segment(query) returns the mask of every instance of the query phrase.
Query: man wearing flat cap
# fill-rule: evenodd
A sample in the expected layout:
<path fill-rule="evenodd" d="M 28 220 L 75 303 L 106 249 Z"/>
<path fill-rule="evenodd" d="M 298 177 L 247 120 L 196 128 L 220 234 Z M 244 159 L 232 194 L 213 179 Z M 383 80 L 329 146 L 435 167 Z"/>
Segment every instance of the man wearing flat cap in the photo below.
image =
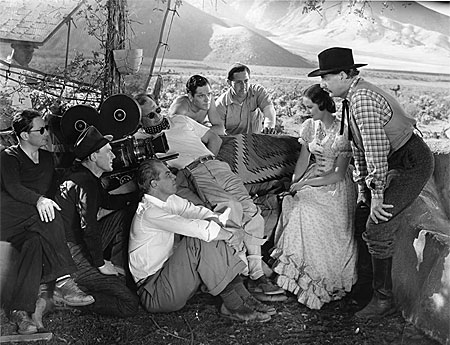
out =
<path fill-rule="evenodd" d="M 123 277 L 117 277 L 123 271 L 114 264 L 127 268 L 127 240 L 132 217 L 138 198 L 137 192 L 118 195 L 111 195 L 102 187 L 100 179 L 102 174 L 113 170 L 112 162 L 115 156 L 112 150 L 110 143 L 112 136 L 103 136 L 94 126 L 90 126 L 82 132 L 74 145 L 75 162 L 66 175 L 61 185 L 56 199 L 61 208 L 61 214 L 64 221 L 67 242 L 73 258 L 77 266 L 76 281 L 80 287 L 90 292 L 95 297 L 95 302 L 88 309 L 103 315 L 110 315 L 125 317 L 133 315 L 137 312 L 138 302 L 136 294 L 126 286 Z M 115 211 L 98 220 L 98 212 L 100 208 Z"/>
<path fill-rule="evenodd" d="M 408 116 L 393 96 L 358 76 L 358 68 L 367 64 L 354 64 L 352 50 L 348 48 L 334 47 L 322 51 L 318 56 L 319 68 L 308 74 L 309 77 L 321 76 L 321 87 L 334 97 L 343 98 L 341 132 L 346 121 L 348 126 L 356 168 L 354 178 L 357 183 L 359 193 L 356 220 L 359 212 L 364 214 L 364 206 L 369 216 L 362 232 L 362 239 L 366 242 L 373 272 L 372 281 L 373 297 L 366 307 L 355 314 L 358 319 L 380 318 L 396 311 L 392 294 L 392 279 L 391 275 L 392 259 L 395 246 L 395 236 L 400 227 L 405 209 L 416 199 L 431 175 L 434 167 L 434 161 L 431 151 L 416 131 L 415 120 Z M 358 240 L 358 226 L 355 233 Z M 360 252 L 364 251 L 365 247 L 360 247 Z"/>

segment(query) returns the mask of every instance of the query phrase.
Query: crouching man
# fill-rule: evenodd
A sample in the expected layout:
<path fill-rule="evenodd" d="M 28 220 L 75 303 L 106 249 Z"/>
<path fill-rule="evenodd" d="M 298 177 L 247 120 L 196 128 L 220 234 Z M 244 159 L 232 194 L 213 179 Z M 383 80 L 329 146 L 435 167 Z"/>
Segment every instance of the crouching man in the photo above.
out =
<path fill-rule="evenodd" d="M 77 268 L 75 282 L 95 297 L 95 303 L 85 309 L 99 314 L 123 317 L 133 316 L 138 310 L 138 299 L 135 293 L 127 287 L 124 280 L 118 277 L 119 273 L 118 267 L 126 264 L 127 251 L 126 244 L 132 216 L 138 199 L 138 193 L 132 193 L 116 195 L 109 194 L 102 186 L 100 178 L 102 174 L 113 170 L 112 162 L 115 156 L 110 143 L 112 136 L 103 136 L 95 127 L 90 126 L 82 132 L 74 146 L 74 153 L 77 158 L 72 167 L 68 170 L 56 199 L 61 208 L 61 214 L 65 225 L 66 237 L 69 249 Z M 97 217 L 100 207 L 115 211 L 98 220 Z"/>
<path fill-rule="evenodd" d="M 181 309 L 203 283 L 207 292 L 214 296 L 219 295 L 224 300 L 219 311 L 222 315 L 238 321 L 253 321 L 264 322 L 270 320 L 271 316 L 276 313 L 275 309 L 256 300 L 243 285 L 240 275 L 246 267 L 245 263 L 239 259 L 238 253 L 243 247 L 243 228 L 230 229 L 224 226 L 227 222 L 218 214 L 204 207 L 197 206 L 176 195 L 176 178 L 162 162 L 156 159 L 142 162 L 138 170 L 137 177 L 138 185 L 144 195 L 138 207 L 132 223 L 129 247 L 129 256 L 130 270 L 138 286 L 138 294 L 143 307 L 149 312 L 169 312 Z"/>

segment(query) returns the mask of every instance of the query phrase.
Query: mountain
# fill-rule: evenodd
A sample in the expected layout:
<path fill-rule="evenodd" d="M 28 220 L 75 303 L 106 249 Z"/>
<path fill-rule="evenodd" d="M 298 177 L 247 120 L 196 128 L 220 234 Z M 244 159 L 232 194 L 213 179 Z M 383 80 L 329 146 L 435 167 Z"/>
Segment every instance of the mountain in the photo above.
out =
<path fill-rule="evenodd" d="M 289 1 L 267 0 L 232 0 L 211 2 L 200 0 L 185 0 L 224 21 L 231 21 L 236 25 L 243 25 L 257 32 L 264 33 L 266 38 L 294 53 L 313 61 L 317 61 L 317 53 L 330 46 L 345 46 L 353 49 L 356 60 L 366 63 L 372 68 L 443 73 L 450 73 L 450 17 L 416 2 L 383 2 L 379 1 L 357 2 L 353 7 L 349 7 L 349 1 L 325 1 L 321 6 L 321 11 L 304 11 L 306 1 L 294 0 Z M 359 11 L 364 4 L 364 12 Z"/>
<path fill-rule="evenodd" d="M 237 26 L 207 13 L 183 1 L 183 4 L 178 8 L 171 27 L 167 26 L 162 41 L 166 41 L 169 30 L 168 49 L 165 54 L 166 58 L 201 61 L 212 61 L 231 64 L 237 61 L 251 65 L 262 65 L 286 67 L 313 67 L 314 63 L 278 45 L 259 32 L 243 26 Z M 152 59 L 159 37 L 159 32 L 163 17 L 163 9 L 165 5 L 161 1 L 138 0 L 128 0 L 129 16 L 131 20 L 134 37 L 126 42 L 127 47 L 144 48 L 144 57 L 148 62 Z M 93 51 L 101 51 L 98 41 L 87 34 L 86 20 L 81 16 L 74 18 L 69 41 L 70 45 L 69 57 L 73 57 L 76 50 L 88 56 Z M 58 31 L 46 44 L 35 51 L 35 55 L 43 56 L 50 58 L 63 60 L 65 55 L 67 37 L 67 29 Z M 9 52 L 9 47 L 5 48 L 0 55 L 7 55 L 3 51 Z M 172 22 L 171 15 L 166 23 Z M 161 48 L 159 58 L 163 54 Z"/>

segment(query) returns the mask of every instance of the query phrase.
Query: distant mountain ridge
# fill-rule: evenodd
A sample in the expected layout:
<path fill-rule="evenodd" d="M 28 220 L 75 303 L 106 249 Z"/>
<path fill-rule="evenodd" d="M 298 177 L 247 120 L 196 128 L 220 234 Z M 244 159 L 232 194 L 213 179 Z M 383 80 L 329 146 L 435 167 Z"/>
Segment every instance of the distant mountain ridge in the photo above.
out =
<path fill-rule="evenodd" d="M 278 45 L 258 32 L 246 27 L 231 25 L 226 21 L 202 11 L 186 2 L 183 2 L 182 6 L 178 8 L 170 33 L 166 58 L 201 61 L 214 61 L 224 63 L 234 63 L 238 61 L 251 65 L 262 65 L 286 67 L 313 67 L 314 63 Z M 162 5 L 158 1 L 138 0 L 128 0 L 128 4 L 130 17 L 133 22 L 132 27 L 135 35 L 130 45 L 134 48 L 143 48 L 145 58 L 148 62 L 152 57 L 158 41 L 163 12 L 155 8 Z M 75 51 L 82 52 L 85 56 L 90 56 L 92 51 L 100 51 L 99 42 L 87 34 L 86 24 L 81 17 L 75 19 L 75 23 L 72 27 L 70 38 L 70 57 L 74 57 Z M 65 55 L 67 30 L 60 30 L 43 46 L 34 53 L 38 55 L 63 60 Z M 2 45 L 2 56 L 10 48 Z M 168 30 L 168 26 L 163 36 L 165 40 Z"/>
<path fill-rule="evenodd" d="M 317 53 L 330 46 L 344 46 L 353 48 L 356 61 L 369 64 L 370 68 L 442 73 L 450 73 L 450 18 L 414 2 L 389 2 L 386 8 L 382 2 L 372 1 L 365 11 L 365 19 L 348 10 L 347 1 L 326 1 L 321 12 L 304 13 L 304 0 L 281 1 L 277 0 L 185 0 L 178 9 L 170 33 L 166 58 L 212 62 L 232 63 L 238 61 L 252 65 L 311 68 L 317 66 Z M 135 34 L 130 47 L 143 48 L 147 62 L 152 58 L 158 40 L 164 5 L 161 1 L 139 0 L 127 0 Z M 94 51 L 100 51 L 98 42 L 87 34 L 85 22 L 79 16 L 72 27 L 70 41 L 70 58 L 78 51 L 88 56 Z M 64 60 L 68 31 L 61 29 L 34 54 Z M 0 45 L 2 58 L 9 54 L 9 45 Z M 164 39 L 168 36 L 166 28 Z"/>
<path fill-rule="evenodd" d="M 344 46 L 353 48 L 356 57 L 363 59 L 373 68 L 450 73 L 450 17 L 432 10 L 416 2 L 387 2 L 385 7 L 383 2 L 371 1 L 369 6 L 365 8 L 363 18 L 353 11 L 359 7 L 348 8 L 348 1 L 326 1 L 320 13 L 315 11 L 304 13 L 305 1 L 299 0 L 284 1 L 270 0 L 230 0 L 217 2 L 218 8 L 202 5 L 208 3 L 201 0 L 186 0 L 209 13 L 213 13 L 223 20 L 230 18 L 236 23 L 252 27 L 255 31 L 264 32 L 269 39 L 292 52 L 316 62 L 317 53 L 330 46 Z"/>

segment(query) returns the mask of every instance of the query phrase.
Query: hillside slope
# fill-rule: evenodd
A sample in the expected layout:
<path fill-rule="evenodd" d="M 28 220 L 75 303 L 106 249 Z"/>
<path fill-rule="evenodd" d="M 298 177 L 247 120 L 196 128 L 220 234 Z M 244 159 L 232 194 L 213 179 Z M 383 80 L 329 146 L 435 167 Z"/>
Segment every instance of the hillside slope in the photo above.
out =
<path fill-rule="evenodd" d="M 352 47 L 356 56 L 368 63 L 371 68 L 396 69 L 414 71 L 441 72 L 450 73 L 450 17 L 435 11 L 414 2 L 386 2 L 370 1 L 362 16 L 358 6 L 350 8 L 347 1 L 325 1 L 320 12 L 314 11 L 308 13 L 304 11 L 305 1 L 301 0 L 282 1 L 272 0 L 228 0 L 224 2 L 219 1 L 217 9 L 202 4 L 208 4 L 199 0 L 186 0 L 223 20 L 232 20 L 255 30 L 266 33 L 267 37 L 277 44 L 312 61 L 316 61 L 317 53 L 330 46 L 343 46 Z"/>
<path fill-rule="evenodd" d="M 286 67 L 312 67 L 314 63 L 279 46 L 275 43 L 252 29 L 234 25 L 202 11 L 184 1 L 173 20 L 168 43 L 168 49 L 164 57 L 175 59 L 232 63 L 238 61 L 254 65 L 262 65 Z M 162 19 L 164 5 L 160 2 L 144 0 L 128 0 L 130 17 L 133 23 L 132 28 L 135 35 L 126 45 L 135 48 L 144 48 L 144 60 L 151 61 L 159 39 L 159 32 Z M 87 34 L 87 26 L 85 20 L 79 15 L 75 20 L 71 30 L 69 58 L 73 58 L 76 52 L 80 52 L 89 57 L 94 51 L 103 53 L 98 41 Z M 62 61 L 64 60 L 67 38 L 67 30 L 59 30 L 46 44 L 36 51 L 35 55 Z M 162 39 L 165 41 L 169 30 L 168 25 Z M 3 46 L 2 55 L 6 55 L 9 48 Z M 168 22 L 172 21 L 170 15 Z M 162 48 L 159 55 L 161 58 Z"/>

